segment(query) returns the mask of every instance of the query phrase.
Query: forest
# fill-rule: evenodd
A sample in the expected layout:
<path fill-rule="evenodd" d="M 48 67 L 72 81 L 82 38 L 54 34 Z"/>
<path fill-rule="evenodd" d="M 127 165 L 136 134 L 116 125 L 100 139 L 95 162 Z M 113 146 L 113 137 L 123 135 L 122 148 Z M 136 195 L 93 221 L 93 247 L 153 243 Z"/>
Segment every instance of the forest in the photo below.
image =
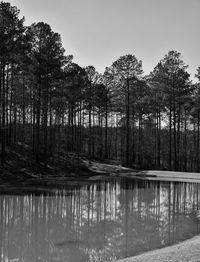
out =
<path fill-rule="evenodd" d="M 0 2 L 0 147 L 1 166 L 4 166 L 9 156 L 9 152 L 20 146 L 22 151 L 25 146 L 30 149 L 33 161 L 37 164 L 46 166 L 56 154 L 74 154 L 78 156 L 84 156 L 91 160 L 111 160 L 128 167 L 140 169 L 153 169 L 200 172 L 200 66 L 195 73 L 197 83 L 192 82 L 185 63 L 180 52 L 172 50 L 162 57 L 149 75 L 144 75 L 142 67 L 142 61 L 138 60 L 134 54 L 123 55 L 106 68 L 103 74 L 98 73 L 94 66 L 90 65 L 83 67 L 73 62 L 73 55 L 66 53 L 62 45 L 61 36 L 52 30 L 50 25 L 43 22 L 34 23 L 26 27 L 24 17 L 20 18 L 20 10 L 6 2 Z"/>

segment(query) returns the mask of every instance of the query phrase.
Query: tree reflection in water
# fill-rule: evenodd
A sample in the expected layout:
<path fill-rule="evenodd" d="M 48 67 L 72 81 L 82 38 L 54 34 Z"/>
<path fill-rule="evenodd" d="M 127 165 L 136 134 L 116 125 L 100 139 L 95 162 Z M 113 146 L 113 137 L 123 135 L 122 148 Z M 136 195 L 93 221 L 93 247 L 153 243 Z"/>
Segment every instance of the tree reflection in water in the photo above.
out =
<path fill-rule="evenodd" d="M 188 214 L 193 210 L 198 208 L 200 184 L 184 183 L 159 182 L 124 179 L 113 179 L 92 184 L 67 188 L 50 193 L 43 193 L 39 194 L 31 193 L 23 195 L 0 194 L 0 238 L 1 262 L 11 262 L 60 261 L 77 262 L 111 261 L 116 258 L 136 255 L 142 252 L 180 241 L 199 233 L 199 226 L 196 220 L 192 219 Z"/>

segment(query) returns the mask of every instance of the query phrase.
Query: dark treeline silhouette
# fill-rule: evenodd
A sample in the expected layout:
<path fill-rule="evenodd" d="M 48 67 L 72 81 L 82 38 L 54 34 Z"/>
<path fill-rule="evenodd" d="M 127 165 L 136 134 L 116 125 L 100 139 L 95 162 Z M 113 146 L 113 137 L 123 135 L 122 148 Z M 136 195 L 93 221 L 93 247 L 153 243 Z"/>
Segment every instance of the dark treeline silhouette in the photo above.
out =
<path fill-rule="evenodd" d="M 176 51 L 171 51 L 159 62 L 148 76 L 143 76 L 142 63 L 133 55 L 122 56 L 110 66 L 106 68 L 104 74 L 99 74 L 92 65 L 84 68 L 73 62 L 73 55 L 65 55 L 59 34 L 54 32 L 48 24 L 41 22 L 28 26 L 24 26 L 24 18 L 19 18 L 19 10 L 8 3 L 0 2 L 0 124 L 1 166 L 5 164 L 7 157 L 7 153 L 17 145 L 29 147 L 36 162 L 46 165 L 55 154 L 73 152 L 78 155 L 83 154 L 92 159 L 113 159 L 127 166 L 146 169 L 162 169 L 186 171 L 200 171 L 200 150 L 199 146 L 200 134 L 200 85 L 191 83 L 189 73 L 180 53 Z M 200 66 L 197 70 L 196 78 L 200 81 Z"/>

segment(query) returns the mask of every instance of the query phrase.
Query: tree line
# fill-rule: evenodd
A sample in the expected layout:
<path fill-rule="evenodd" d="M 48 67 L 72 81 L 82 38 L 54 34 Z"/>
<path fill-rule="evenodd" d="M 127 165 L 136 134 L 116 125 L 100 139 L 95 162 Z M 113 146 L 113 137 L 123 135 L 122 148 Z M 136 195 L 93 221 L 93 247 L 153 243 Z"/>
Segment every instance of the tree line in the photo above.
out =
<path fill-rule="evenodd" d="M 79 155 L 85 154 L 89 159 L 105 160 L 110 159 L 131 167 L 147 169 L 161 169 L 200 172 L 200 149 L 199 145 L 200 135 L 200 66 L 197 70 L 196 75 L 198 82 L 194 84 L 190 79 L 190 75 L 187 71 L 188 66 L 184 62 L 181 54 L 176 51 L 169 51 L 158 63 L 149 75 L 144 75 L 142 68 L 142 62 L 132 54 L 121 56 L 108 67 L 106 67 L 103 74 L 98 73 L 94 67 L 90 65 L 84 68 L 73 62 L 73 56 L 65 54 L 60 35 L 52 30 L 49 24 L 41 22 L 28 26 L 24 26 L 24 18 L 20 18 L 20 11 L 9 3 L 0 2 L 0 128 L 1 162 L 2 167 L 6 162 L 9 150 L 19 145 L 29 147 L 36 162 L 46 166 L 55 154 L 67 154 L 73 152 Z"/>

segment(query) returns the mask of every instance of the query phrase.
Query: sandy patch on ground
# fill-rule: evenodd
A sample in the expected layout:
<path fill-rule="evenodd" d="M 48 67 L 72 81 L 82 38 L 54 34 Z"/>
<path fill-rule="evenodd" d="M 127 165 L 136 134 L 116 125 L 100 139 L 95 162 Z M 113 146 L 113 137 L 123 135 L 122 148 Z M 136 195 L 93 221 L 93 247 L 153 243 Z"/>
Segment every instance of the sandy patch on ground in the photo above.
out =
<path fill-rule="evenodd" d="M 200 183 L 200 173 L 184 172 L 169 171 L 157 170 L 137 170 L 129 168 L 124 167 L 120 165 L 114 165 L 102 163 L 91 161 L 89 165 L 89 161 L 84 161 L 84 162 L 89 169 L 94 172 L 98 172 L 100 174 L 98 175 L 116 176 L 124 177 L 135 178 L 143 180 L 165 181 L 187 182 Z"/>
<path fill-rule="evenodd" d="M 200 236 L 196 236 L 191 239 L 187 240 L 175 245 L 152 251 L 133 257 L 127 258 L 120 260 L 117 261 L 120 262 L 200 262 Z"/>

